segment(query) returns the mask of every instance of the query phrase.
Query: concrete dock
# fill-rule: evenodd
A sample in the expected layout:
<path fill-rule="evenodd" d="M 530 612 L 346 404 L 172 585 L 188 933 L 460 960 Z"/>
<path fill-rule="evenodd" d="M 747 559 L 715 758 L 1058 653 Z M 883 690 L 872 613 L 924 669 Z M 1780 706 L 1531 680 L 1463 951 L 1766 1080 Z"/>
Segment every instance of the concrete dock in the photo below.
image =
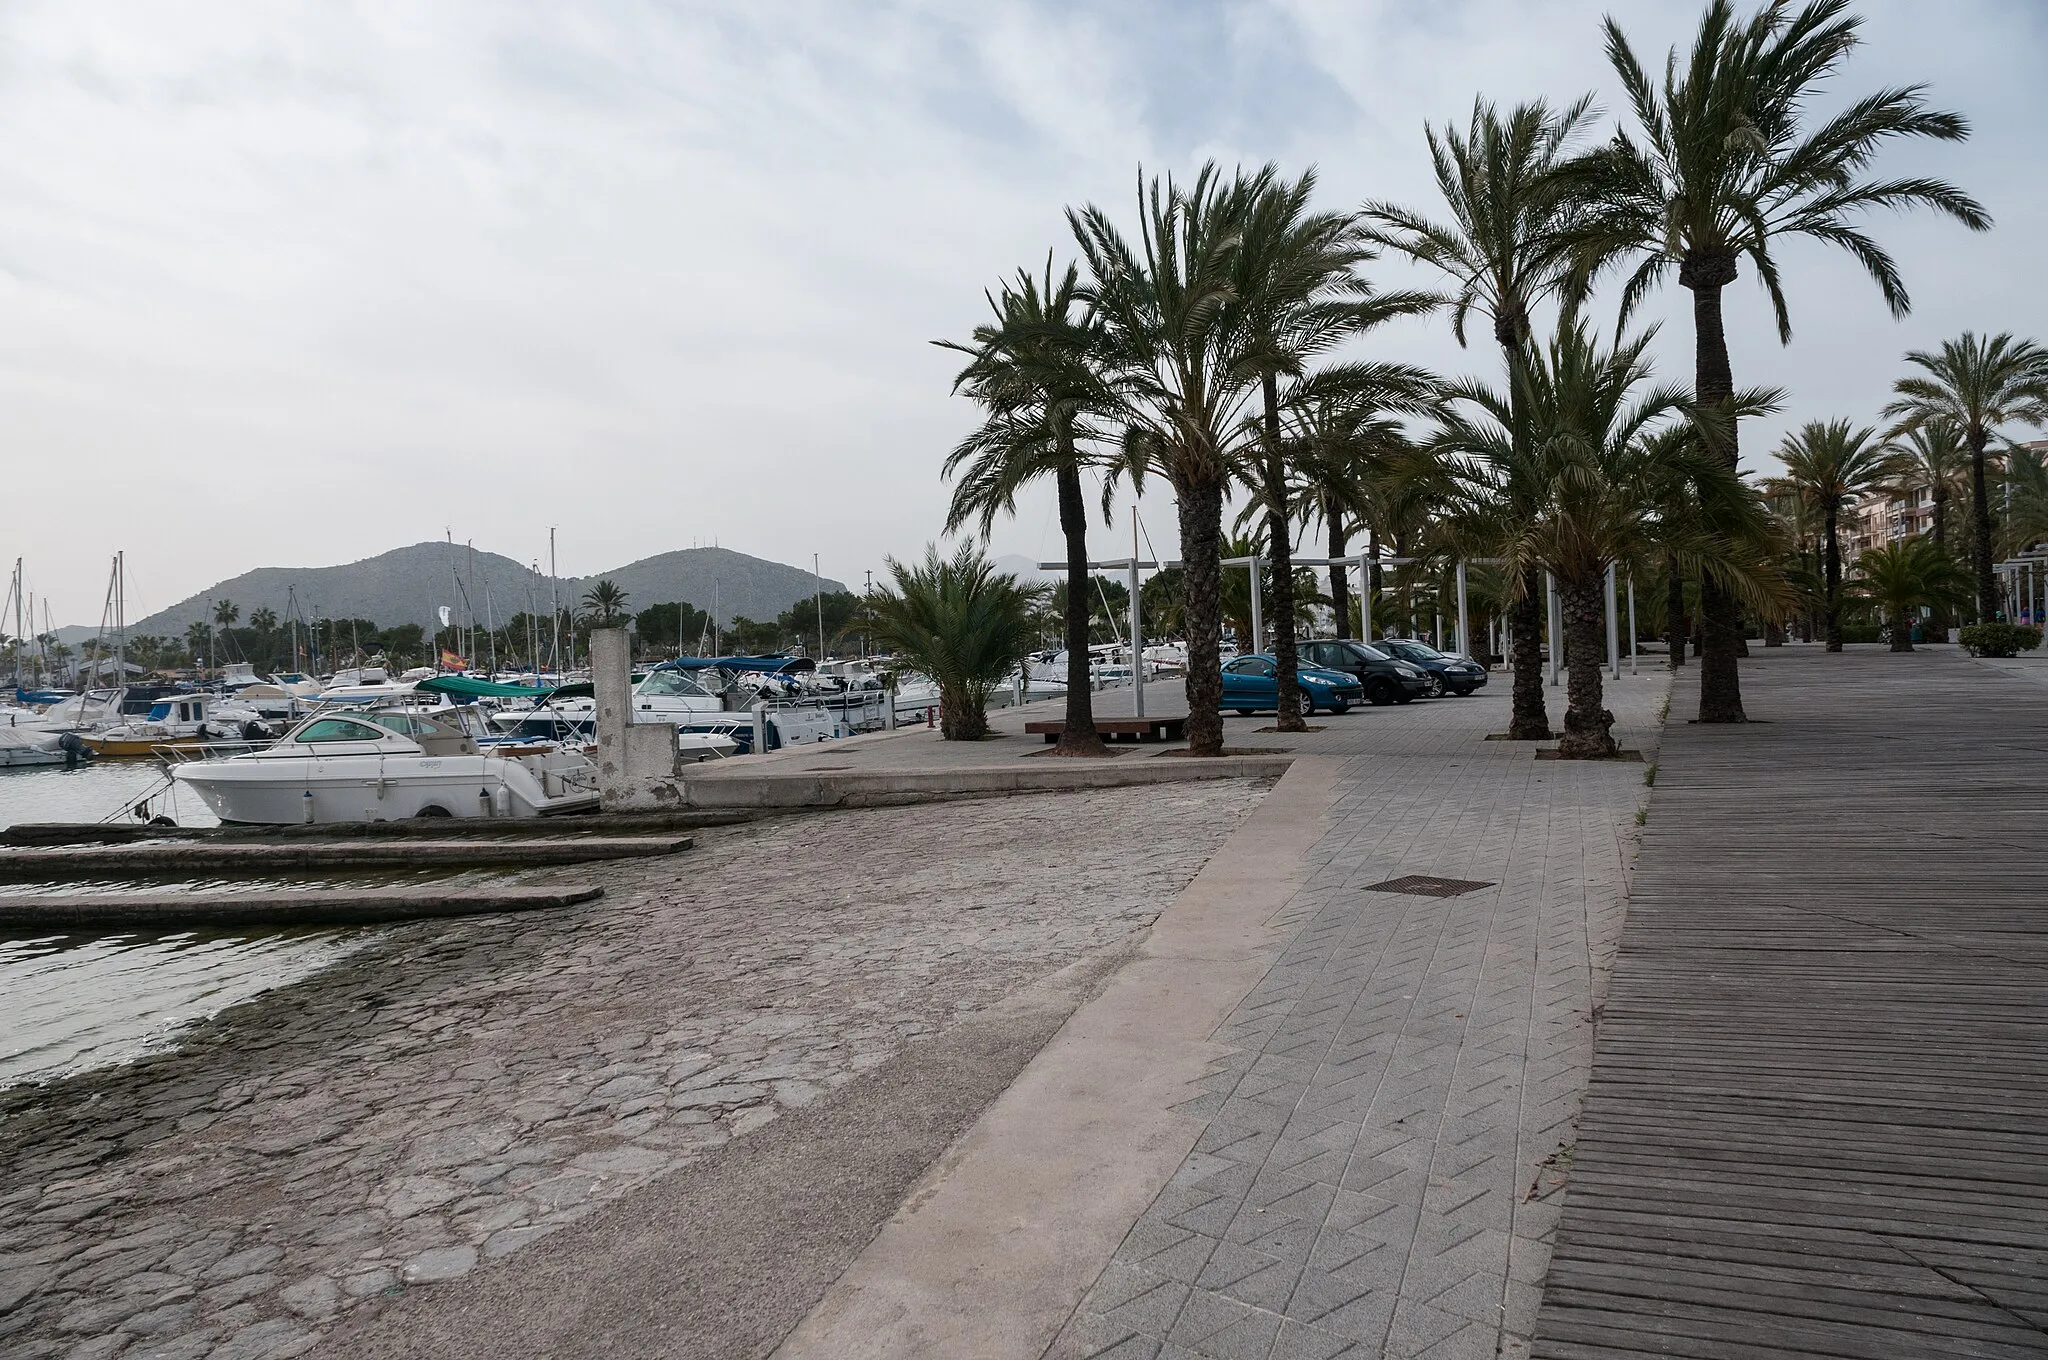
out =
<path fill-rule="evenodd" d="M 394 921 L 555 909 L 589 902 L 603 896 L 603 888 L 592 885 L 484 886 L 443 890 L 283 890 L 279 891 L 30 895 L 0 896 L 0 929 L 20 931 L 219 928 L 258 929 L 311 925 L 359 925 Z"/>

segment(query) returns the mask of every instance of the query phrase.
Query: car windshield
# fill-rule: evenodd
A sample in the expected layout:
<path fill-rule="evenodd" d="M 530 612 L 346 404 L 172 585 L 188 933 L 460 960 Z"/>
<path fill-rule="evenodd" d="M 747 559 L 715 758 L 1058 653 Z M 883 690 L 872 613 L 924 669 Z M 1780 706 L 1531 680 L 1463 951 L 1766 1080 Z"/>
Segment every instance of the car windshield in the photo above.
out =
<path fill-rule="evenodd" d="M 1428 660 L 1443 659 L 1444 655 L 1428 645 L 1412 640 L 1403 640 L 1390 644 L 1399 654 L 1413 660 Z"/>
<path fill-rule="evenodd" d="M 1391 659 L 1388 653 L 1375 645 L 1363 643 L 1352 643 L 1348 645 L 1352 651 L 1368 661 L 1385 661 Z"/>

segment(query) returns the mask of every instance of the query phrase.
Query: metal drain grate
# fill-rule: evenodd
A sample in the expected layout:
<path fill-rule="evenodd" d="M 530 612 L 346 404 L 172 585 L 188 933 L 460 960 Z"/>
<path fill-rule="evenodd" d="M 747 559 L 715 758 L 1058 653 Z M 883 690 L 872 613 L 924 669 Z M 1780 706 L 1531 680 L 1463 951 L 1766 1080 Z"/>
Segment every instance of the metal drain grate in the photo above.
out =
<path fill-rule="evenodd" d="M 1453 897 L 1494 885 L 1490 882 L 1452 879 L 1422 875 L 1408 875 L 1369 885 L 1363 890 L 1442 898 Z"/>

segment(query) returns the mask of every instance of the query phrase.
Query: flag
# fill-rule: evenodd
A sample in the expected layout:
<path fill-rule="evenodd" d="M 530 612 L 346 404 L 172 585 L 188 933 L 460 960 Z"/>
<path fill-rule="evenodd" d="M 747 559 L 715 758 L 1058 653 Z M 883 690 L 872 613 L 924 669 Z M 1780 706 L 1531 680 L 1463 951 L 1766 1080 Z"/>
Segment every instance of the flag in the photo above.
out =
<path fill-rule="evenodd" d="M 443 648 L 440 655 L 441 665 L 445 668 L 456 670 L 463 670 L 467 668 L 468 661 L 451 650 Z"/>

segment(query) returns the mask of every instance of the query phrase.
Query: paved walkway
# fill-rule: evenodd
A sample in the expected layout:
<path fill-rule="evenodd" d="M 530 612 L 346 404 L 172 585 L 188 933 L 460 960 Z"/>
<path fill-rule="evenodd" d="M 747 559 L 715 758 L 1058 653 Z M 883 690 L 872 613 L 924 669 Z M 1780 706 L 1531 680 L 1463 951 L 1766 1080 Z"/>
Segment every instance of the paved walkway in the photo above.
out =
<path fill-rule="evenodd" d="M 2035 1357 L 2048 1355 L 2048 868 L 2041 859 L 2048 714 L 2039 665 L 1975 662 L 1948 648 L 1907 655 L 1854 646 L 1843 654 L 1761 648 L 1743 672 L 1750 726 L 1674 726 L 1667 734 L 1543 1306 L 1535 1353 L 1551 1360 L 1624 1360 L 1647 1356 Z"/>
<path fill-rule="evenodd" d="M 1287 745 L 1302 756 L 1274 798 L 1306 779 L 1327 780 L 1326 819 L 1277 904 L 1247 893 L 1238 914 L 1268 932 L 1262 963 L 1240 984 L 1233 963 L 1206 977 L 1192 966 L 1158 994 L 1236 988 L 1198 1035 L 1211 1055 L 1205 1072 L 1164 1095 L 1179 1141 L 1153 1168 L 1127 1219 L 1105 1241 L 1068 1241 L 1087 1268 L 1043 1330 L 1006 1307 L 1018 1292 L 1061 1293 L 1070 1273 L 1035 1270 L 1024 1245 L 1092 1213 L 1099 1190 L 1088 1178 L 1031 1180 L 1032 1158 L 1002 1148 L 1030 1142 L 1050 1100 L 1072 1100 L 1094 1049 L 1112 1066 L 1133 1005 L 1114 988 L 1082 1012 L 926 1185 L 780 1353 L 787 1360 L 829 1356 L 1271 1357 L 1492 1356 L 1525 1348 L 1555 1220 L 1555 1196 L 1590 1058 L 1592 1007 L 1620 929 L 1623 882 L 1647 765 L 1537 761 L 1529 744 L 1485 741 L 1506 722 L 1504 686 L 1486 695 L 1327 718 L 1314 734 L 1258 733 L 1270 718 L 1228 720 L 1231 745 Z M 1653 753 L 1668 678 L 1650 670 L 1613 685 L 1624 745 Z M 1471 890 L 1443 898 L 1375 888 L 1406 874 L 1469 880 Z M 1010 1196 L 955 1191 L 985 1162 L 1016 1169 Z M 1002 1310 L 1007 1325 L 963 1337 L 959 1319 Z M 967 1226 L 971 1202 L 988 1226 L 979 1237 Z M 1186 899 L 1154 931 L 1171 931 Z M 1155 1040 L 1177 1062 L 1181 1046 Z"/>

